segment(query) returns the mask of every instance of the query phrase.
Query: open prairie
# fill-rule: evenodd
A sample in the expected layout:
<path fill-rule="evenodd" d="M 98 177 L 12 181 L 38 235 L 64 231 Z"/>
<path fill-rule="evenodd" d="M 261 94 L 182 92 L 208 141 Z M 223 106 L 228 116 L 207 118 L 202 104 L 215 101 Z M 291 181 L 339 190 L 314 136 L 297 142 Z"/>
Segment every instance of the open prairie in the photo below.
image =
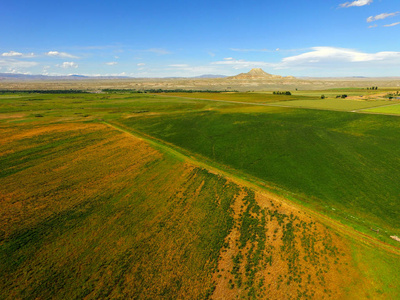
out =
<path fill-rule="evenodd" d="M 397 102 L 381 97 L 388 91 L 340 90 L 292 91 L 292 95 L 274 95 L 270 93 L 170 93 L 152 94 L 126 92 L 61 94 L 21 93 L 0 95 L 0 251 L 0 299 L 75 299 L 124 298 L 147 299 L 395 299 L 400 298 L 400 243 L 391 237 L 400 235 L 400 155 L 400 119 L 396 116 L 378 115 L 376 110 L 394 107 Z M 369 95 L 367 99 L 336 99 L 336 95 L 347 93 L 349 98 Z"/>

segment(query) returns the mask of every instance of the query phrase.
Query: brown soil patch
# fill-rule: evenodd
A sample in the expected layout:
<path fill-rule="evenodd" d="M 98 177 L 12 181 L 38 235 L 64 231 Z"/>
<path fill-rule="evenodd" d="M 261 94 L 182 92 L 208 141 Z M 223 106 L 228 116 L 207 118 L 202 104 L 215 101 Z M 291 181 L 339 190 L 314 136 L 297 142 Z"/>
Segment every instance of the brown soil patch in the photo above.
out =
<path fill-rule="evenodd" d="M 26 116 L 26 114 L 0 114 L 0 120 L 7 119 L 22 118 Z"/>
<path fill-rule="evenodd" d="M 213 299 L 294 299 L 302 298 L 311 299 L 341 299 L 346 297 L 344 288 L 353 282 L 357 275 L 351 268 L 352 260 L 349 248 L 341 238 L 312 217 L 285 203 L 261 193 L 256 193 L 244 188 L 233 204 L 235 226 L 225 240 L 226 247 L 222 249 L 218 268 L 213 277 L 216 284 Z"/>

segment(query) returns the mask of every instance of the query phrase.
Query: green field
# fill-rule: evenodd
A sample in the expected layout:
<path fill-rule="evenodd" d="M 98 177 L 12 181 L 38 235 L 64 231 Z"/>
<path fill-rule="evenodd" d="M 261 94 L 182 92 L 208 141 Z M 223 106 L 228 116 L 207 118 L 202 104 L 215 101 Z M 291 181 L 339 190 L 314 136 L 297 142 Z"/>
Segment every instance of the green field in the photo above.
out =
<path fill-rule="evenodd" d="M 0 299 L 89 299 L 112 298 L 157 299 L 218 299 L 222 294 L 231 299 L 263 299 L 270 297 L 277 299 L 399 299 L 400 244 L 389 236 L 400 235 L 400 124 L 397 116 L 336 111 L 361 109 L 349 100 L 334 100 L 324 107 L 327 100 L 311 99 L 299 91 L 297 96 L 233 93 L 213 93 L 162 95 L 120 93 L 112 94 L 30 94 L 0 95 L 0 276 Z M 316 103 L 317 109 L 252 105 L 231 102 L 276 103 L 284 105 L 293 102 Z"/>
<path fill-rule="evenodd" d="M 291 95 L 277 95 L 270 92 L 266 93 L 235 93 L 225 92 L 223 93 L 168 93 L 162 95 L 169 96 L 175 96 L 183 98 L 187 98 L 204 99 L 224 101 L 239 102 L 263 103 L 267 103 L 279 101 L 301 100 L 304 99 L 318 99 L 320 95 L 314 95 L 310 96 L 301 94 Z"/>
<path fill-rule="evenodd" d="M 377 107 L 373 108 L 364 110 L 364 112 L 369 113 L 367 112 L 373 113 L 388 114 L 399 115 L 400 113 L 400 104 L 394 104 L 389 106 Z"/>
<path fill-rule="evenodd" d="M 183 148 L 193 153 L 197 153 L 214 161 L 251 175 L 291 192 L 301 195 L 305 202 L 321 209 L 334 209 L 335 213 L 359 221 L 360 225 L 365 223 L 365 227 L 378 226 L 397 234 L 400 227 L 400 208 L 398 200 L 400 189 L 398 182 L 400 178 L 399 157 L 400 142 L 398 138 L 400 134 L 400 125 L 396 117 L 357 114 L 328 111 L 307 110 L 271 108 L 271 112 L 249 113 L 214 111 L 198 112 L 157 116 L 132 117 L 120 121 L 125 125 Z"/>
<path fill-rule="evenodd" d="M 326 110 L 345 111 L 349 111 L 387 105 L 392 103 L 391 101 L 387 100 L 362 101 L 341 99 L 319 99 L 317 100 L 301 100 L 285 101 L 284 103 L 278 102 L 272 102 L 271 105 L 281 105 L 300 108 L 306 108 Z"/>

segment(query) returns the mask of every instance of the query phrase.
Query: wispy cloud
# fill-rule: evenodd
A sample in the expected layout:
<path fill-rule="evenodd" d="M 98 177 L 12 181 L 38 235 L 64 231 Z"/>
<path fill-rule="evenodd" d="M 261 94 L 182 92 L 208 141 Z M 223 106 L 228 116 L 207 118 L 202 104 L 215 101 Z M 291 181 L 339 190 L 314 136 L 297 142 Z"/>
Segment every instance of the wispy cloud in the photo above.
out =
<path fill-rule="evenodd" d="M 356 6 L 357 7 L 368 5 L 372 3 L 374 1 L 372 0 L 357 0 L 352 2 L 348 2 L 338 5 L 343 8 L 344 8 Z"/>
<path fill-rule="evenodd" d="M 231 51 L 242 52 L 294 52 L 306 50 L 303 48 L 299 49 L 299 48 L 290 49 L 286 49 L 276 48 L 274 50 L 263 48 L 265 49 L 246 49 L 234 48 L 230 48 Z"/>
<path fill-rule="evenodd" d="M 168 66 L 169 68 L 164 69 L 164 71 L 167 76 L 197 76 L 206 74 L 210 74 L 218 72 L 218 68 L 217 67 L 208 65 L 204 66 L 193 66 L 186 64 L 174 64 Z M 171 68 L 173 69 L 168 69 Z"/>
<path fill-rule="evenodd" d="M 178 68 L 186 68 L 190 66 L 187 64 L 172 64 L 170 65 L 169 66 L 169 67 Z"/>
<path fill-rule="evenodd" d="M 11 51 L 3 53 L 2 52 L 1 56 L 6 57 L 19 57 L 24 58 L 35 57 L 34 53 L 31 53 L 25 54 L 18 52 L 14 51 Z"/>
<path fill-rule="evenodd" d="M 398 22 L 394 23 L 385 25 L 382 26 L 386 27 L 391 27 L 396 26 L 400 24 L 400 22 Z"/>
<path fill-rule="evenodd" d="M 74 62 L 64 62 L 61 64 L 57 64 L 56 66 L 58 67 L 67 69 L 68 68 L 78 68 L 78 64 Z"/>
<path fill-rule="evenodd" d="M 24 54 L 14 51 L 8 51 L 10 52 L 2 53 L 2 56 L 7 57 L 16 57 L 21 56 Z"/>
<path fill-rule="evenodd" d="M 230 66 L 235 69 L 240 69 L 256 67 L 272 67 L 276 65 L 271 63 L 260 61 L 250 61 L 244 60 L 230 59 L 228 60 L 218 61 L 210 63 L 213 65 L 223 65 Z"/>
<path fill-rule="evenodd" d="M 2 60 L 0 58 L 0 69 L 4 72 L 10 73 L 27 74 L 31 74 L 31 72 L 26 70 L 28 69 L 36 66 L 40 64 L 38 62 L 26 61 L 21 61 L 14 58 L 9 58 Z"/>
<path fill-rule="evenodd" d="M 36 62 L 26 61 L 22 61 L 14 59 L 10 59 L 6 60 L 0 60 L 0 67 L 17 68 L 28 68 L 33 67 L 38 65 L 38 63 Z"/>
<path fill-rule="evenodd" d="M 280 64 L 276 64 L 278 68 L 283 68 L 303 66 L 312 66 L 321 65 L 319 66 L 344 63 L 348 64 L 349 63 L 381 62 L 400 63 L 400 52 L 394 52 L 388 51 L 373 53 L 366 53 L 350 49 L 330 47 L 313 47 L 311 51 L 298 55 L 284 58 Z"/>
<path fill-rule="evenodd" d="M 211 65 L 218 65 L 232 68 L 236 70 L 258 67 L 269 69 L 281 70 L 285 69 L 291 72 L 299 71 L 305 71 L 309 74 L 311 69 L 315 70 L 320 74 L 341 74 L 341 72 L 348 72 L 349 75 L 359 68 L 363 71 L 366 67 L 381 68 L 388 68 L 400 64 L 400 52 L 387 51 L 372 53 L 366 53 L 352 49 L 333 47 L 312 47 L 302 54 L 285 57 L 280 62 L 252 61 L 237 59 L 216 61 L 211 63 Z"/>
<path fill-rule="evenodd" d="M 45 54 L 45 55 L 53 57 L 66 58 L 78 58 L 78 57 L 71 54 L 64 52 L 54 51 L 50 51 L 46 53 Z"/>
<path fill-rule="evenodd" d="M 375 28 L 379 26 L 376 24 L 368 26 L 368 28 Z"/>
<path fill-rule="evenodd" d="M 145 66 L 147 64 L 143 63 L 138 63 L 137 66 Z"/>
<path fill-rule="evenodd" d="M 392 13 L 383 13 L 375 16 L 371 16 L 367 18 L 367 22 L 372 22 L 374 21 L 386 19 L 386 18 L 395 16 L 399 14 L 400 12 L 394 12 Z"/>
<path fill-rule="evenodd" d="M 111 66 L 117 65 L 119 63 L 117 62 L 107 62 L 104 64 Z"/>

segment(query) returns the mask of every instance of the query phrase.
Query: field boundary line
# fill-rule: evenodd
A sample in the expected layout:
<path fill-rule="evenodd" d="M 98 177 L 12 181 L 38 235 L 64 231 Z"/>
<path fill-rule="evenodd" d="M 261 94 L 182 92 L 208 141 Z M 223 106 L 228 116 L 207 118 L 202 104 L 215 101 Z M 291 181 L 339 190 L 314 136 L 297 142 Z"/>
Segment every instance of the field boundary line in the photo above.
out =
<path fill-rule="evenodd" d="M 271 198 L 278 202 L 282 202 L 294 208 L 305 212 L 311 215 L 324 224 L 331 227 L 338 232 L 370 246 L 374 246 L 400 256 L 400 248 L 384 242 L 357 230 L 348 225 L 344 224 L 339 221 L 305 206 L 288 199 L 285 196 L 274 193 L 274 189 L 277 192 L 281 191 L 285 194 L 294 194 L 283 189 L 278 186 L 272 186 L 248 174 L 243 174 L 239 171 L 230 167 L 215 162 L 217 167 L 212 166 L 207 162 L 207 158 L 191 153 L 186 150 L 164 141 L 118 123 L 102 120 L 101 123 L 118 131 L 123 132 L 148 143 L 152 146 L 177 158 L 178 159 L 204 169 L 211 173 L 222 176 L 228 180 L 240 185 L 250 188 Z M 232 171 L 237 173 L 239 174 L 232 173 Z M 225 168 L 229 171 L 224 170 Z"/>
<path fill-rule="evenodd" d="M 314 110 L 327 111 L 350 112 L 356 113 L 371 114 L 377 114 L 395 116 L 400 116 L 395 114 L 389 114 L 364 111 L 369 109 L 383 107 L 396 105 L 400 105 L 400 103 L 387 105 L 376 106 L 365 108 L 353 110 L 328 109 L 320 108 L 302 107 L 286 105 L 282 105 L 274 103 L 261 103 L 251 102 L 235 101 L 223 100 L 213 99 L 185 97 L 183 96 L 170 95 L 150 94 L 153 95 L 160 96 L 162 97 L 179 98 L 191 100 L 199 100 L 204 101 L 219 102 L 237 104 L 241 104 L 258 106 L 279 107 L 297 109 L 303 109 Z M 286 101 L 297 101 L 295 100 L 283 100 Z"/>
<path fill-rule="evenodd" d="M 400 101 L 399 103 L 390 104 L 386 105 L 376 106 L 367 108 L 363 108 L 350 111 L 352 112 L 358 112 L 371 109 L 384 107 L 388 107 L 393 106 L 400 105 Z M 376 114 L 381 114 L 379 113 L 374 113 Z M 371 112 L 373 113 L 375 112 Z"/>

